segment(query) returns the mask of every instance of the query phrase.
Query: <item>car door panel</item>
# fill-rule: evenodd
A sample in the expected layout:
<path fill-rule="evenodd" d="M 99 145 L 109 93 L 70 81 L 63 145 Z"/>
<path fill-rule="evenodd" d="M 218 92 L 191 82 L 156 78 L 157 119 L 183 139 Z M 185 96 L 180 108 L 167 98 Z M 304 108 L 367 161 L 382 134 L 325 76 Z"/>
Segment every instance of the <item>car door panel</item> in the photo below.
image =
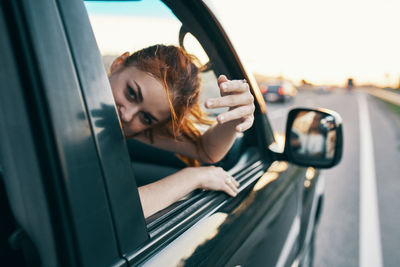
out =
<path fill-rule="evenodd" d="M 281 162 L 278 164 L 288 169 L 282 171 L 276 179 L 273 171 L 266 172 L 253 187 L 253 192 L 257 192 L 259 200 L 253 204 L 255 207 L 249 207 L 245 210 L 253 209 L 253 215 L 249 215 L 247 222 L 249 225 L 253 220 L 253 227 L 248 226 L 248 232 L 244 241 L 241 245 L 228 261 L 227 266 L 235 265 L 252 266 L 282 266 L 289 259 L 295 255 L 300 225 L 300 221 L 299 190 L 298 191 L 299 183 L 304 177 L 304 170 L 300 168 L 292 166 L 287 166 L 287 162 Z M 287 242 L 291 242 L 289 246 L 289 251 L 285 251 L 284 247 Z M 266 188 L 257 189 L 261 183 Z M 295 229 L 294 235 L 290 233 Z M 271 169 L 277 166 L 272 165 Z M 268 183 L 271 179 L 273 181 Z M 252 218 L 253 216 L 258 218 Z"/>
<path fill-rule="evenodd" d="M 298 191 L 298 183 L 304 176 L 304 169 L 290 166 L 276 176 L 276 171 L 263 172 L 261 168 L 258 174 L 251 174 L 249 185 L 241 187 L 242 191 L 235 199 L 227 198 L 210 213 L 181 235 L 170 244 L 146 261 L 144 265 L 156 266 L 162 263 L 172 265 L 205 266 L 232 266 L 236 265 L 251 266 L 272 266 L 277 263 L 289 232 L 295 222 L 299 228 Z M 289 254 L 287 254 L 285 260 L 289 257 L 293 257 L 297 245 L 294 243 Z M 297 242 L 298 231 L 294 241 Z M 269 252 L 266 258 L 265 252 Z"/>
<path fill-rule="evenodd" d="M 86 110 L 83 104 L 79 84 L 65 34 L 55 1 L 10 1 L 4 4 L 8 12 L 8 25 L 13 32 L 15 48 L 14 53 L 23 85 L 22 91 L 24 96 L 25 105 L 29 108 L 29 130 L 26 134 L 35 136 L 35 150 L 40 166 L 40 171 L 46 199 L 50 201 L 50 211 L 52 220 L 58 221 L 61 225 L 53 224 L 53 231 L 57 232 L 58 257 L 63 258 L 62 253 L 76 264 L 86 265 L 113 264 L 122 265 L 110 213 L 110 209 L 104 184 L 96 148 L 94 144 Z M 21 224 L 29 223 L 22 219 Z M 24 188 L 29 184 L 21 183 Z M 67 251 L 61 251 L 63 247 Z"/>
<path fill-rule="evenodd" d="M 7 68 L 1 68 L 0 75 L 1 88 L 0 93 L 0 136 L 1 140 L 0 151 L 0 182 L 4 183 L 5 193 L 3 197 L 7 197 L 14 219 L 30 238 L 36 241 L 37 249 L 33 254 L 37 253 L 42 255 L 42 262 L 52 265 L 57 265 L 57 251 L 54 240 L 55 234 L 51 222 L 51 216 L 45 196 L 45 188 L 42 186 L 40 164 L 36 156 L 35 140 L 29 125 L 29 110 L 25 105 L 25 99 L 19 71 L 16 62 L 12 42 L 7 34 L 8 30 L 6 15 L 9 11 L 4 4 L 0 9 L 0 58 Z M 6 213 L 1 213 L 2 227 L 5 220 Z M 11 235 L 10 231 L 16 230 L 10 225 L 10 229 L 7 233 L 6 239 Z M 15 260 L 9 264 L 19 264 Z M 33 196 L 36 201 L 30 201 Z"/>

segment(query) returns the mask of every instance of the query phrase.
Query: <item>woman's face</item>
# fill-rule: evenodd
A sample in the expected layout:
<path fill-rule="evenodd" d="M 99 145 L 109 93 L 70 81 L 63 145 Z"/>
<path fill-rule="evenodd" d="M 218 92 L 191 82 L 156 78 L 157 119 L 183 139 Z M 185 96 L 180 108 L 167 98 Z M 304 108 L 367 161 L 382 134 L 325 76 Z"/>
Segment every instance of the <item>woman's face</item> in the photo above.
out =
<path fill-rule="evenodd" d="M 170 114 L 170 110 L 167 96 L 164 88 L 161 82 L 156 79 L 149 74 L 140 70 L 133 66 L 128 67 L 121 67 L 117 69 L 110 74 L 109 79 L 111 85 L 114 98 L 119 114 L 125 136 L 130 137 L 143 131 L 156 124 L 169 118 Z"/>

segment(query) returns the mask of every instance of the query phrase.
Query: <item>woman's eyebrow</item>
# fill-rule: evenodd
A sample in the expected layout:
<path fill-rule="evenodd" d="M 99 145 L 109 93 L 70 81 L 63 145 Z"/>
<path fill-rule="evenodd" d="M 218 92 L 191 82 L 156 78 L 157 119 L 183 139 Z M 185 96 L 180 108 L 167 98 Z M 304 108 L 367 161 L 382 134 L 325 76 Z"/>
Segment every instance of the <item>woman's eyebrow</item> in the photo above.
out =
<path fill-rule="evenodd" d="M 135 80 L 134 82 L 137 88 L 138 94 L 138 100 L 139 102 L 143 102 L 143 99 L 141 87 L 139 85 Z"/>
<path fill-rule="evenodd" d="M 137 82 L 135 80 L 134 82 L 137 88 L 138 96 L 138 100 L 139 102 L 143 102 L 143 97 L 141 88 Z M 159 119 L 158 119 L 153 115 L 149 112 L 146 113 L 153 119 L 151 120 L 153 120 L 157 122 L 159 122 Z"/>

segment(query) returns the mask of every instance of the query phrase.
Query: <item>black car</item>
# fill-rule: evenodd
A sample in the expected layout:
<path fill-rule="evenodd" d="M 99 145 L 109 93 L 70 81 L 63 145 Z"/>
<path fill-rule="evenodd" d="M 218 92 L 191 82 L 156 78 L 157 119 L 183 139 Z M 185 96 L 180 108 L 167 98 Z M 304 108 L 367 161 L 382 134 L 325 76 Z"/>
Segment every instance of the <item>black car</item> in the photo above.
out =
<path fill-rule="evenodd" d="M 184 163 L 174 155 L 124 138 L 102 58 L 100 37 L 95 37 L 87 11 L 92 3 L 86 4 L 79 0 L 2 0 L 0 7 L 0 55 L 1 61 L 0 126 L 1 266 L 134 266 L 138 265 L 159 266 L 272 266 L 311 265 L 315 232 L 323 201 L 323 180 L 317 169 L 332 167 L 339 162 L 342 152 L 342 132 L 340 116 L 334 112 L 317 109 L 296 109 L 289 112 L 284 152 L 273 149 L 275 141 L 263 98 L 252 76 L 246 72 L 226 33 L 209 7 L 204 2 L 183 0 L 154 2 L 174 16 L 179 26 L 175 37 L 177 42 L 190 52 L 188 37 L 196 39 L 207 55 L 204 65 L 204 76 L 216 77 L 222 73 L 233 79 L 247 79 L 256 100 L 255 121 L 253 127 L 238 137 L 230 152 L 217 164 L 229 172 L 240 184 L 238 197 L 232 198 L 221 192 L 195 191 L 166 209 L 146 219 L 143 215 L 137 187 L 163 177 L 184 167 Z M 146 8 L 146 1 L 134 1 L 130 7 L 123 6 L 124 17 L 156 10 Z M 308 150 L 301 148 L 311 139 L 310 118 L 319 136 L 319 145 Z M 111 3 L 102 1 L 105 10 L 114 10 L 112 5 L 128 5 L 127 1 Z M 151 32 L 151 24 L 135 25 L 147 29 L 146 33 Z M 155 22 L 163 13 L 157 11 L 152 17 Z M 138 42 L 147 39 L 136 35 Z M 203 88 L 208 96 L 211 89 Z M 161 19 L 163 25 L 169 24 Z"/>
<path fill-rule="evenodd" d="M 282 82 L 263 84 L 260 86 L 265 101 L 268 102 L 286 102 L 292 100 L 296 96 L 298 92 L 296 88 L 291 82 L 287 81 L 282 81 Z"/>

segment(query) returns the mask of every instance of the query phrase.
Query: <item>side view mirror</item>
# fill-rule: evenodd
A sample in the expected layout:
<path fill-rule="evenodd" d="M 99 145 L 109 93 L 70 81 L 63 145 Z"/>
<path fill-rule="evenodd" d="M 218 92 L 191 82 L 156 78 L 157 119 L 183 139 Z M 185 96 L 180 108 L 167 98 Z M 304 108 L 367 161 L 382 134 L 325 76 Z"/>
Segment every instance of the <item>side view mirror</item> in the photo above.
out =
<path fill-rule="evenodd" d="M 304 166 L 312 166 L 318 168 L 328 168 L 337 165 L 341 159 L 343 151 L 342 117 L 339 114 L 331 110 L 323 109 L 296 108 L 290 111 L 288 117 L 286 129 L 286 136 L 284 153 L 289 162 Z"/>

